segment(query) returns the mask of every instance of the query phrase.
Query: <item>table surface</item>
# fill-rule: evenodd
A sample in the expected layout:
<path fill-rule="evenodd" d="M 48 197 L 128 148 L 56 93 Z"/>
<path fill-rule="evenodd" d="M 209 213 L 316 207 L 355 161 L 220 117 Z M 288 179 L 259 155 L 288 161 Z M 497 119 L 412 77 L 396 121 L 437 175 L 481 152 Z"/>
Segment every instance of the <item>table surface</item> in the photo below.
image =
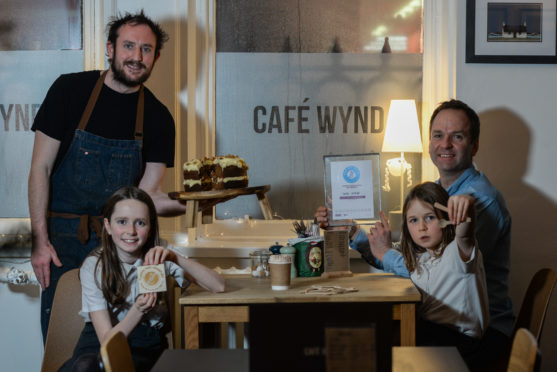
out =
<path fill-rule="evenodd" d="M 468 372 L 469 370 L 456 348 L 457 347 L 404 347 L 393 347 L 392 360 L 392 372 L 442 372 L 446 371 L 457 372 Z"/>
<path fill-rule="evenodd" d="M 282 291 L 271 290 L 270 278 L 256 278 L 249 276 L 232 276 L 226 277 L 226 291 L 222 293 L 211 293 L 195 285 L 190 286 L 179 299 L 180 305 L 234 305 L 258 304 L 271 303 L 362 302 L 382 302 L 413 303 L 421 301 L 421 295 L 410 279 L 403 278 L 388 274 L 356 274 L 351 277 L 332 278 L 312 277 L 303 277 L 293 278 L 289 289 Z M 344 288 L 357 288 L 356 292 L 329 295 L 321 294 L 305 294 L 301 292 L 313 285 L 326 286 L 338 286 Z"/>
<path fill-rule="evenodd" d="M 165 350 L 151 371 L 158 372 L 175 371 L 182 366 L 191 372 L 211 371 L 215 372 L 224 371 L 249 371 L 249 351 L 237 349 L 200 349 L 196 350 Z M 392 360 L 392 372 L 468 372 L 469 370 L 455 347 L 393 347 Z"/>
<path fill-rule="evenodd" d="M 151 372 L 164 372 L 185 370 L 189 372 L 218 372 L 222 371 L 231 372 L 249 372 L 249 354 L 248 350 L 232 349 L 208 349 L 186 350 L 176 350 L 166 349 L 151 370 Z"/>

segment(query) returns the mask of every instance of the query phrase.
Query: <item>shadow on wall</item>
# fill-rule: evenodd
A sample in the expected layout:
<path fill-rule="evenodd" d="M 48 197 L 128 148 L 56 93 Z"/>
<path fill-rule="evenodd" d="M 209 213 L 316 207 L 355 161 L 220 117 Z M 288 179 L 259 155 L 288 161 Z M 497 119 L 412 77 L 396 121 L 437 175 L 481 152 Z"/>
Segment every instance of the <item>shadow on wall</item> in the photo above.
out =
<path fill-rule="evenodd" d="M 557 215 L 557 204 L 534 187 L 524 181 L 524 177 L 528 170 L 531 139 L 530 130 L 522 118 L 507 109 L 501 108 L 487 111 L 480 114 L 481 125 L 480 148 L 475 159 L 478 168 L 488 176 L 490 180 L 503 194 L 512 217 L 510 293 L 515 309 L 515 314 L 519 311 L 521 303 L 530 280 L 536 271 L 544 267 L 557 268 L 557 230 L 553 216 Z M 557 363 L 557 347 L 554 339 L 557 334 L 557 293 L 553 293 L 553 297 L 548 310 L 541 341 L 542 349 L 542 366 L 549 361 L 554 367 Z"/>

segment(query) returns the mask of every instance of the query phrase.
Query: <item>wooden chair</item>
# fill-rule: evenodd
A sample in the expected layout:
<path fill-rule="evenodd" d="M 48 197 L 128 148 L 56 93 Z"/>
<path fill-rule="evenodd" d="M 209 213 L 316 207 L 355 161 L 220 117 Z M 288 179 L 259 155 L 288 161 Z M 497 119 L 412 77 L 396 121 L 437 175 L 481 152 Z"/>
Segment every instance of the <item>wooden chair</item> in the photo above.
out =
<path fill-rule="evenodd" d="M 529 330 L 539 345 L 545 317 L 553 289 L 557 281 L 557 274 L 553 269 L 545 268 L 540 270 L 535 274 L 530 282 L 521 306 L 513 331 L 513 338 L 519 328 L 525 328 Z"/>
<path fill-rule="evenodd" d="M 73 269 L 63 274 L 59 280 L 53 301 L 49 326 L 47 334 L 41 372 L 57 371 L 62 365 L 66 361 L 71 357 L 84 325 L 84 319 L 78 315 L 82 305 L 81 296 L 81 286 L 78 274 L 80 269 Z"/>
<path fill-rule="evenodd" d="M 169 312 L 170 326 L 171 331 L 169 336 L 169 344 L 172 349 L 182 349 L 181 314 L 181 307 L 178 301 L 182 292 L 182 288 L 178 284 L 173 276 L 167 276 L 167 283 L 166 300 Z"/>
<path fill-rule="evenodd" d="M 536 371 L 539 363 L 538 352 L 538 344 L 533 334 L 525 328 L 520 328 L 516 333 L 514 338 L 507 372 L 532 372 Z"/>
<path fill-rule="evenodd" d="M 101 348 L 100 350 L 103 364 L 106 372 L 133 372 L 135 369 L 131 354 L 131 351 L 126 336 L 121 332 L 117 332 L 101 344 Z"/>
<path fill-rule="evenodd" d="M 523 328 L 528 330 L 532 334 L 538 345 L 540 345 L 541 335 L 543 328 L 545 317 L 553 289 L 557 281 L 557 273 L 553 270 L 548 268 L 544 268 L 535 273 L 530 282 L 521 305 L 520 310 L 513 329 L 512 338 L 514 339 L 519 329 Z M 509 365 L 511 350 L 511 344 L 497 362 L 493 369 L 497 371 L 503 371 L 508 369 Z"/>

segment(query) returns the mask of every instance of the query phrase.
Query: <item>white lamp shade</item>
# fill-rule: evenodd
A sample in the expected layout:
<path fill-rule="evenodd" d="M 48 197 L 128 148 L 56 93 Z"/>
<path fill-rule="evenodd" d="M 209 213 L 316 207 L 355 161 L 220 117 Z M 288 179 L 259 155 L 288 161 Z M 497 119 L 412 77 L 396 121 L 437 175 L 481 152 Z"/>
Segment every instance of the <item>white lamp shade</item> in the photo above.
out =
<path fill-rule="evenodd" d="M 386 126 L 385 134 L 382 147 L 382 152 L 422 152 L 422 144 L 415 102 L 414 100 L 391 100 Z"/>

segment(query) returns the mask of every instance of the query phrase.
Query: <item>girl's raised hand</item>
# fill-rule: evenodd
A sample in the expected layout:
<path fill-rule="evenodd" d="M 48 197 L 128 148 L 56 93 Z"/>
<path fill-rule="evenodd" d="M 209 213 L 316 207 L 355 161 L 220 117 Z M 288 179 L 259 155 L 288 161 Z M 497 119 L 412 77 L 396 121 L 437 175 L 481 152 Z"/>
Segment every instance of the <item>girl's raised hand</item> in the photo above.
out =
<path fill-rule="evenodd" d="M 155 246 L 148 251 L 145 256 L 144 261 L 144 265 L 156 265 L 166 262 L 164 261 L 169 261 L 176 262 L 176 254 L 172 251 L 168 249 L 161 246 Z"/>
<path fill-rule="evenodd" d="M 392 239 L 390 225 L 387 217 L 385 213 L 381 210 L 380 215 L 381 221 L 378 222 L 370 228 L 370 232 L 367 235 L 370 247 L 371 253 L 377 258 L 382 261 L 385 254 L 392 246 Z"/>
<path fill-rule="evenodd" d="M 318 207 L 314 215 L 314 216 L 322 229 L 326 229 L 328 226 L 328 211 L 326 207 L 325 206 L 322 206 Z"/>
<path fill-rule="evenodd" d="M 449 218 L 456 227 L 456 237 L 474 236 L 474 227 L 475 219 L 474 198 L 469 195 L 454 195 L 449 198 L 447 206 L 449 210 Z M 465 222 L 467 217 L 471 217 L 472 222 Z"/>
<path fill-rule="evenodd" d="M 468 216 L 474 220 L 474 198 L 469 195 L 454 195 L 449 198 L 447 206 L 450 221 L 456 226 L 465 221 Z"/>

